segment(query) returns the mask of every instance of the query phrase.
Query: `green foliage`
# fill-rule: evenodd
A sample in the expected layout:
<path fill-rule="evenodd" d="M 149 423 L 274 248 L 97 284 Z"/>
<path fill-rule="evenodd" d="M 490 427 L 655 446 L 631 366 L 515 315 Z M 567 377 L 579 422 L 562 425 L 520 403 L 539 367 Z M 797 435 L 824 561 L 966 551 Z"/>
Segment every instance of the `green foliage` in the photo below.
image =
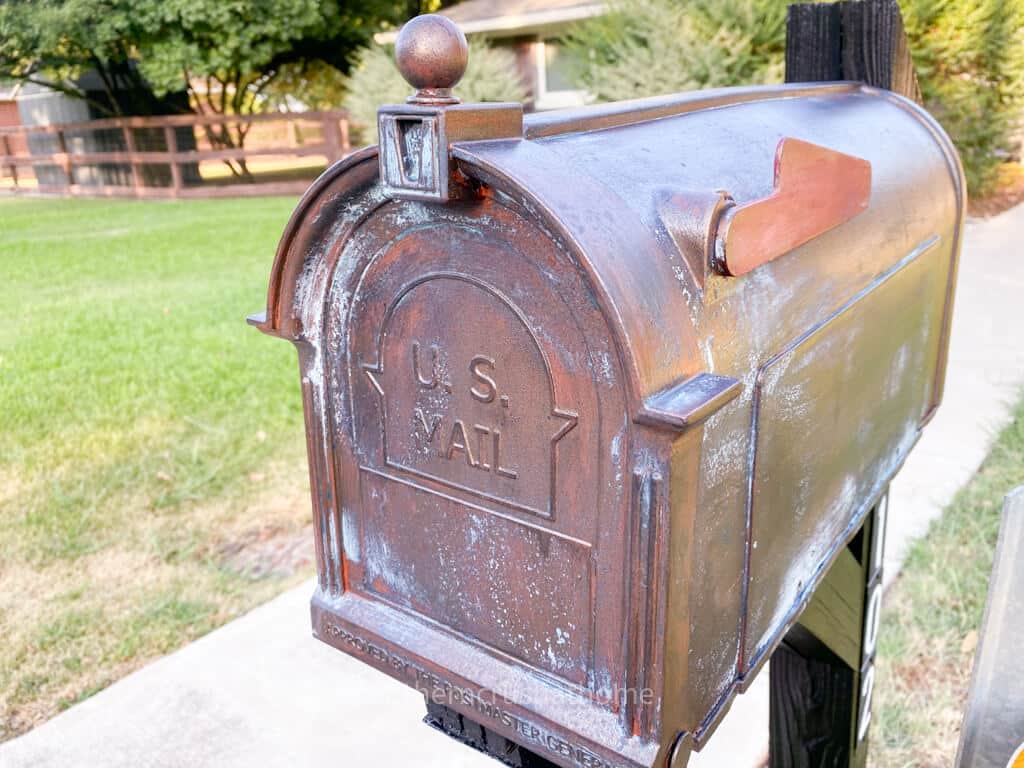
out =
<path fill-rule="evenodd" d="M 636 0 L 615 5 L 610 12 L 577 25 L 567 36 L 566 45 L 576 60 L 579 83 L 600 101 L 640 97 L 703 88 L 742 84 L 779 82 L 783 75 L 786 3 L 781 0 Z"/>
<path fill-rule="evenodd" d="M 131 78 L 138 76 L 127 67 L 131 48 L 138 35 L 138 30 L 130 12 L 131 0 L 111 0 L 105 3 L 94 0 L 8 0 L 0 3 L 0 78 L 50 84 L 73 95 L 82 95 L 67 82 L 89 70 L 95 70 L 107 86 L 125 88 L 137 86 L 140 81 L 132 82 Z M 107 105 L 96 105 L 106 110 Z"/>
<path fill-rule="evenodd" d="M 323 61 L 310 61 L 285 64 L 279 69 L 277 77 L 269 84 L 265 92 L 267 110 L 289 111 L 303 108 L 312 109 L 335 109 L 343 103 L 347 90 L 347 78 L 339 69 Z"/>
<path fill-rule="evenodd" d="M 158 90 L 181 87 L 186 71 L 193 77 L 215 76 L 221 79 L 230 79 L 237 73 L 246 73 L 249 82 L 258 83 L 272 76 L 281 65 L 293 62 L 324 61 L 344 71 L 348 69 L 350 53 L 368 42 L 382 21 L 399 21 L 400 9 L 386 0 L 367 1 L 277 0 L 236 0 L 226 3 L 215 0 L 131 0 L 132 14 L 144 31 L 139 44 L 140 65 L 147 77 Z"/>
<path fill-rule="evenodd" d="M 74 95 L 82 95 L 69 81 L 88 70 L 98 73 L 110 97 L 97 107 L 106 111 L 120 111 L 112 92 L 154 92 L 156 96 L 188 88 L 193 106 L 204 113 L 247 114 L 275 104 L 262 95 L 282 72 L 300 72 L 308 65 L 348 72 L 353 52 L 370 42 L 373 33 L 386 24 L 402 21 L 411 10 L 408 0 L 140 0 L 3 0 L 0 4 L 0 75 L 52 85 Z M 249 129 L 244 123 L 204 127 L 207 139 L 217 148 L 243 147 Z M 250 175 L 244 161 L 226 161 L 235 175 Z"/>
<path fill-rule="evenodd" d="M 157 95 L 189 88 L 196 107 L 221 114 L 242 114 L 258 109 L 264 102 L 260 95 L 281 73 L 301 71 L 304 65 L 323 65 L 347 73 L 353 53 L 368 42 L 383 25 L 400 23 L 411 10 L 408 0 L 88 0 L 6 0 L 0 3 L 0 77 L 47 83 L 81 96 L 69 81 L 87 71 L 97 71 L 109 91 L 131 88 L 152 89 Z M 242 133 L 209 137 L 224 146 L 240 145 L 245 139 Z"/>
<path fill-rule="evenodd" d="M 1011 145 L 1024 105 L 1024 0 L 903 0 L 901 4 L 911 49 L 926 105 L 951 135 L 961 155 L 971 194 L 988 192 L 996 182 L 999 166 L 1012 150 Z"/>
<path fill-rule="evenodd" d="M 390 47 L 373 47 L 362 50 L 355 63 L 349 81 L 345 105 L 364 132 L 364 141 L 376 142 L 376 110 L 382 104 L 402 103 L 413 91 L 402 77 L 394 63 L 393 52 Z M 470 44 L 469 64 L 465 75 L 454 90 L 463 102 L 500 101 L 522 101 L 525 97 L 525 89 L 519 77 L 513 54 L 506 50 L 488 45 L 486 41 L 475 39 Z"/>

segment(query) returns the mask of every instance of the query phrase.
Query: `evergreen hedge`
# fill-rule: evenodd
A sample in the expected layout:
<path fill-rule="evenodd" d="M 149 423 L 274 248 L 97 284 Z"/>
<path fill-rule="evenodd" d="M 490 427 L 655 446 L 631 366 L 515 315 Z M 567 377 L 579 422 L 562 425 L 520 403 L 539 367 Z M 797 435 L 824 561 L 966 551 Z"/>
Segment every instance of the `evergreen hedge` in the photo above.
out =
<path fill-rule="evenodd" d="M 982 194 L 992 190 L 998 180 L 999 165 L 1020 151 L 1015 145 L 1024 108 L 1024 0 L 903 0 L 901 6 L 915 64 L 926 105 L 953 138 L 961 155 L 971 194 Z"/>

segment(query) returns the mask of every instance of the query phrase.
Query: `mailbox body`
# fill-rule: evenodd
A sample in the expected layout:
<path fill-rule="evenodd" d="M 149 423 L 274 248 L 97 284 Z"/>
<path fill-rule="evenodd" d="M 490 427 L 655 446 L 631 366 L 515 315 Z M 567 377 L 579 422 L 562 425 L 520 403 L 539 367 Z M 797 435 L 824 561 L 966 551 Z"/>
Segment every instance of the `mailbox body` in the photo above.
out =
<path fill-rule="evenodd" d="M 940 400 L 964 203 L 962 175 L 951 143 L 925 112 L 891 93 L 851 84 L 714 91 L 528 118 L 523 134 L 441 146 L 450 156 L 455 194 L 445 202 L 392 198 L 381 188 L 375 147 L 329 168 L 302 200 L 281 242 L 261 329 L 295 342 L 299 351 L 314 504 L 319 584 L 311 606 L 315 635 L 565 767 L 683 765 L 797 618 L 825 570 L 904 460 Z M 777 147 L 787 137 L 870 162 L 870 201 L 863 212 L 740 277 L 715 270 L 716 229 L 734 204 L 770 197 Z"/>

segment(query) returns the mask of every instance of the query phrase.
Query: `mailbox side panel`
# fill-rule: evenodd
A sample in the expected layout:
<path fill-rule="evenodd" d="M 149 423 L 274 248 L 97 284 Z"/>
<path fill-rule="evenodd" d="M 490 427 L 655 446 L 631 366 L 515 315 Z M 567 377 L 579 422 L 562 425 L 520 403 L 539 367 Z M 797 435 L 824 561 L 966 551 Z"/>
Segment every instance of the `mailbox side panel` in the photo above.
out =
<path fill-rule="evenodd" d="M 665 336 L 693 327 L 700 370 L 743 380 L 743 393 L 704 424 L 693 536 L 689 625 L 670 629 L 685 635 L 692 663 L 684 687 L 705 720 L 697 726 L 697 740 L 713 725 L 736 684 L 746 683 L 794 620 L 832 558 L 901 464 L 940 400 L 963 208 L 963 182 L 952 145 L 930 117 L 895 95 L 850 84 L 786 92 L 739 103 L 722 96 L 717 109 L 665 111 L 642 121 L 595 119 L 592 132 L 584 114 L 564 133 L 548 125 L 538 142 L 581 177 L 604 180 L 620 205 L 632 208 L 659 244 L 654 256 L 670 265 L 675 278 L 657 289 L 683 296 L 688 311 L 653 318 Z M 788 137 L 863 160 L 871 165 L 870 201 L 867 210 L 739 278 L 717 274 L 712 267 L 717 190 L 724 190 L 738 206 L 772 195 L 777 146 Z M 620 266 L 610 260 L 595 269 L 613 275 Z M 634 268 L 646 270 L 646 257 L 637 255 Z"/>
<path fill-rule="evenodd" d="M 755 385 L 751 431 L 753 444 L 749 513 L 751 521 L 749 627 L 762 633 L 751 653 L 752 662 L 765 652 L 773 632 L 785 625 L 831 558 L 835 547 L 854 534 L 862 513 L 879 497 L 910 451 L 932 406 L 950 258 L 937 236 L 928 239 L 857 295 L 761 366 Z"/>

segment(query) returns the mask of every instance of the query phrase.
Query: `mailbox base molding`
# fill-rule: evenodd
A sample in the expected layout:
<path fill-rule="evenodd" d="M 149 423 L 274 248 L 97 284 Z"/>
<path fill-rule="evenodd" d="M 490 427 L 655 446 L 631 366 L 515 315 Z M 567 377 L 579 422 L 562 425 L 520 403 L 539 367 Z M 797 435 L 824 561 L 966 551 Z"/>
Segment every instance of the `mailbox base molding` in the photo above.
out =
<path fill-rule="evenodd" d="M 618 716 L 603 705 L 549 684 L 517 662 L 499 660 L 483 650 L 468 647 L 465 641 L 398 610 L 352 593 L 330 598 L 318 590 L 310 601 L 314 637 L 365 662 L 405 684 L 420 691 L 429 702 L 446 707 L 564 768 L 650 768 L 658 763 L 659 743 L 642 741 L 636 737 L 621 738 L 624 729 Z M 564 722 L 536 714 L 540 709 L 546 713 L 560 713 Z"/>

